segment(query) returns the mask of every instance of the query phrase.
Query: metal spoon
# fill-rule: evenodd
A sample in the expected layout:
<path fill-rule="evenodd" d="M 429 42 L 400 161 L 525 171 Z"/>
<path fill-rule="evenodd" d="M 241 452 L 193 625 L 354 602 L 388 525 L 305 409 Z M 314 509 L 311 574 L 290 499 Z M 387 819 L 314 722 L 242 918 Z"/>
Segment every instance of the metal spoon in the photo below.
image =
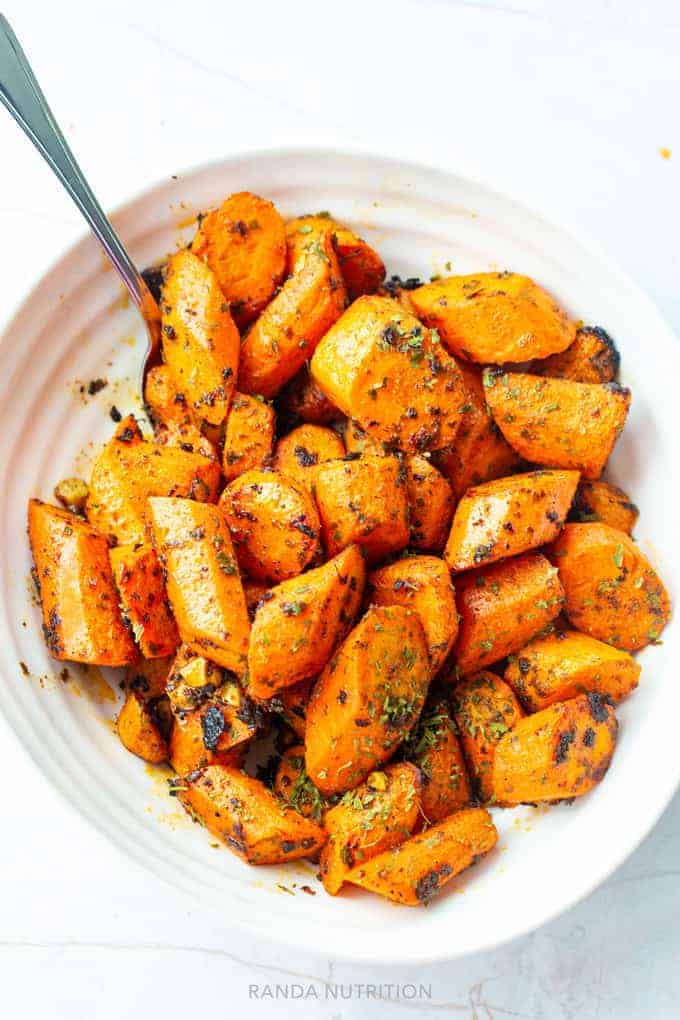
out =
<path fill-rule="evenodd" d="M 158 306 L 145 281 L 131 259 L 91 190 L 64 137 L 47 103 L 24 52 L 6 18 L 0 13 L 0 99 L 55 173 L 82 213 L 115 267 L 144 320 L 148 336 L 148 345 L 143 365 L 140 383 L 143 397 L 146 371 L 160 359 L 160 314 Z"/>

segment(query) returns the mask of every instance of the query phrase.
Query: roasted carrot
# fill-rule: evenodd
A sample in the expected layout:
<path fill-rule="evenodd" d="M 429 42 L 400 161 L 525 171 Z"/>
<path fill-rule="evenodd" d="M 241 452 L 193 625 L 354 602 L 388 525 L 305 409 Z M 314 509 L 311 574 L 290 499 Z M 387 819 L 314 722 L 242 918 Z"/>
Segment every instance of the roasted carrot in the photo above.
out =
<path fill-rule="evenodd" d="M 637 686 L 641 667 L 628 653 L 577 631 L 566 630 L 535 639 L 510 658 L 505 673 L 505 679 L 516 693 L 527 710 L 534 712 L 589 691 L 595 691 L 607 696 L 614 702 L 619 702 Z"/>
<path fill-rule="evenodd" d="M 345 454 L 345 445 L 336 432 L 328 428 L 311 424 L 305 424 L 294 429 L 278 441 L 274 454 L 273 465 L 275 470 L 293 479 L 308 488 L 312 487 L 317 465 L 326 461 L 343 458 Z"/>
<path fill-rule="evenodd" d="M 216 451 L 212 441 L 203 431 L 216 428 L 206 424 L 189 408 L 186 397 L 178 387 L 167 364 L 161 364 L 150 368 L 145 381 L 145 403 L 154 428 L 154 439 L 156 443 L 177 446 L 189 452 L 194 452 L 215 459 Z"/>
<path fill-rule="evenodd" d="M 252 581 L 243 577 L 243 587 L 249 616 L 252 622 L 256 612 L 260 605 L 266 597 L 269 590 L 269 586 L 257 581 Z"/>
<path fill-rule="evenodd" d="M 306 713 L 312 689 L 317 679 L 313 677 L 281 690 L 278 694 L 268 702 L 267 707 L 273 712 L 280 716 L 287 725 L 300 740 L 304 740 L 306 729 Z"/>
<path fill-rule="evenodd" d="M 168 425 L 172 423 L 185 425 L 195 422 L 194 417 L 188 406 L 186 396 L 179 388 L 167 364 L 159 364 L 151 368 L 146 375 L 144 395 L 146 405 L 154 425 Z"/>
<path fill-rule="evenodd" d="M 482 801 L 487 801 L 493 796 L 492 770 L 495 750 L 500 738 L 524 716 L 522 708 L 511 687 L 499 677 L 489 671 L 482 671 L 457 684 L 453 693 L 453 711 L 469 772 L 478 795 Z"/>
<path fill-rule="evenodd" d="M 317 822 L 322 820 L 328 803 L 308 777 L 305 768 L 304 745 L 296 744 L 285 751 L 280 760 L 277 770 L 273 790 L 278 796 L 300 814 Z"/>
<path fill-rule="evenodd" d="M 120 545 L 110 550 L 111 565 L 119 597 L 120 606 L 126 623 L 131 630 L 142 654 L 146 659 L 161 658 L 174 652 L 179 642 L 179 637 L 174 619 L 169 609 L 161 565 L 153 548 L 147 545 Z"/>
<path fill-rule="evenodd" d="M 216 275 L 235 321 L 242 328 L 255 319 L 271 299 L 284 276 L 286 255 L 285 226 L 277 210 L 268 200 L 248 192 L 241 192 L 229 196 L 220 207 L 203 217 L 192 245 L 192 251 L 206 261 Z"/>
<path fill-rule="evenodd" d="M 392 299 L 378 296 L 365 296 L 355 301 L 321 340 L 311 360 L 312 374 L 320 388 L 343 413 L 357 421 L 373 438 L 412 453 L 444 447 L 452 443 L 462 417 L 460 408 L 464 400 L 464 386 L 458 366 L 442 346 L 436 333 L 430 331 Z"/>
<path fill-rule="evenodd" d="M 459 635 L 453 652 L 460 674 L 469 674 L 489 665 L 520 649 L 558 615 L 564 604 L 564 592 L 556 570 L 544 556 L 538 553 L 528 553 L 479 570 L 471 571 L 456 579 L 456 603 L 460 616 Z"/>
<path fill-rule="evenodd" d="M 362 547 L 369 562 L 374 563 L 406 547 L 409 540 L 408 502 L 405 472 L 399 458 L 367 455 L 355 460 L 326 462 L 316 468 L 313 493 L 319 511 L 322 541 L 328 556 L 333 556 L 354 542 Z"/>
<path fill-rule="evenodd" d="M 570 508 L 579 478 L 579 472 L 540 470 L 495 480 L 468 490 L 458 503 L 444 554 L 448 566 L 454 572 L 463 571 L 482 564 L 487 564 L 528 551 L 551 541 L 558 535 Z"/>
<path fill-rule="evenodd" d="M 374 249 L 347 227 L 325 214 L 319 214 L 302 216 L 290 221 L 286 226 L 287 250 L 287 270 L 292 274 L 304 259 L 310 246 L 316 244 L 330 230 L 333 234 L 342 275 L 351 301 L 364 294 L 374 293 L 380 285 L 385 275 L 385 268 L 381 258 Z"/>
<path fill-rule="evenodd" d="M 581 523 L 601 522 L 631 534 L 639 515 L 639 510 L 622 489 L 608 482 L 582 480 L 577 488 L 574 500 L 569 517 L 570 521 Z"/>
<path fill-rule="evenodd" d="M 227 483 L 249 470 L 262 470 L 269 466 L 272 460 L 275 425 L 275 417 L 273 409 L 269 404 L 257 397 L 235 393 L 226 423 L 223 457 L 223 471 Z"/>
<path fill-rule="evenodd" d="M 419 768 L 422 778 L 421 801 L 421 816 L 424 824 L 433 825 L 471 803 L 471 792 L 467 769 L 448 701 L 443 695 L 430 698 L 405 748 L 405 756 Z"/>
<path fill-rule="evenodd" d="M 367 454 L 372 454 L 380 456 L 386 456 L 386 450 L 384 444 L 369 436 L 367 432 L 355 421 L 347 418 L 344 433 L 344 442 L 347 453 L 356 456 Z"/>
<path fill-rule="evenodd" d="M 319 516 L 313 500 L 305 488 L 293 480 L 275 472 L 248 471 L 230 483 L 220 498 L 220 509 L 229 527 L 240 567 L 253 579 L 272 584 L 297 576 L 317 558 L 320 550 L 319 536 L 320 528 Z"/>
<path fill-rule="evenodd" d="M 473 362 L 502 364 L 508 362 L 523 362 L 533 358 L 543 358 L 564 350 L 574 341 L 576 330 L 574 322 L 549 294 L 528 277 L 508 272 L 494 272 L 463 276 L 452 276 L 432 282 L 410 292 L 409 297 L 418 316 L 429 326 L 438 330 L 445 345 L 454 354 Z"/>
<path fill-rule="evenodd" d="M 588 479 L 598 478 L 626 421 L 631 399 L 630 391 L 615 383 L 589 384 L 519 373 L 510 373 L 489 369 L 484 374 L 486 398 L 496 423 L 506 439 L 520 455 L 537 464 L 579 470 Z"/>
<path fill-rule="evenodd" d="M 229 849 L 254 865 L 275 864 L 315 855 L 325 842 L 326 834 L 320 826 L 286 806 L 260 782 L 235 769 L 219 765 L 211 765 L 187 779 L 178 793 L 181 803 L 200 818 L 211 833 L 224 842 Z"/>
<path fill-rule="evenodd" d="M 35 567 L 33 576 L 38 587 L 42 611 L 44 637 L 51 656 L 56 659 L 108 666 L 120 666 L 133 662 L 138 654 L 118 605 L 118 598 L 109 559 L 109 547 L 106 538 L 77 515 L 32 498 L 28 507 L 28 526 L 30 543 Z"/>
<path fill-rule="evenodd" d="M 453 588 L 448 570 L 443 561 L 434 556 L 408 556 L 377 570 L 369 576 L 368 603 L 383 606 L 401 605 L 413 610 L 420 618 L 426 638 L 433 676 L 446 659 L 454 644 L 458 631 L 458 616 Z"/>
<path fill-rule="evenodd" d="M 284 388 L 278 396 L 277 403 L 283 414 L 291 424 L 296 424 L 300 421 L 320 425 L 327 425 L 341 417 L 341 413 L 319 388 L 311 376 L 309 370 L 309 366 L 305 365 Z"/>
<path fill-rule="evenodd" d="M 575 628 L 626 651 L 635 651 L 658 639 L 670 617 L 670 601 L 667 591 L 655 570 L 630 537 L 624 532 L 601 523 L 567 524 L 553 547 L 553 555 L 566 596 L 566 612 Z"/>
<path fill-rule="evenodd" d="M 151 709 L 139 693 L 129 690 L 117 719 L 117 731 L 122 744 L 127 750 L 151 764 L 160 764 L 168 759 L 168 747 L 159 730 Z"/>
<path fill-rule="evenodd" d="M 92 471 L 86 513 L 91 524 L 121 544 L 149 542 L 151 532 L 148 517 L 148 498 L 154 496 L 190 497 L 197 501 L 212 502 L 216 499 L 220 476 L 219 464 L 212 459 L 171 446 L 160 445 L 143 440 L 136 423 L 132 417 L 122 420 L 114 436 L 98 456 Z"/>
<path fill-rule="evenodd" d="M 153 701 L 162 697 L 165 693 L 166 683 L 174 662 L 175 656 L 171 655 L 163 658 L 148 659 L 140 658 L 127 668 L 125 680 L 125 688 L 140 695 L 144 701 Z"/>
<path fill-rule="evenodd" d="M 239 370 L 239 389 L 246 393 L 258 394 L 269 400 L 298 372 L 313 353 L 318 342 L 340 315 L 345 307 L 346 295 L 331 235 L 327 234 L 307 254 L 303 265 L 286 283 L 253 325 L 242 343 Z"/>
<path fill-rule="evenodd" d="M 610 764 L 617 738 L 617 722 L 613 709 L 599 693 L 593 692 L 548 707 L 519 721 L 496 745 L 493 767 L 493 792 L 496 803 L 505 806 L 527 803 L 552 802 L 584 795 L 604 777 Z"/>
<path fill-rule="evenodd" d="M 154 498 L 149 501 L 156 550 L 167 575 L 167 591 L 182 641 L 198 655 L 204 655 L 241 676 L 245 670 L 250 627 L 244 593 L 227 525 L 217 507 L 188 500 L 168 498 Z"/>
<path fill-rule="evenodd" d="M 426 904 L 442 889 L 444 885 L 494 848 L 499 836 L 488 812 L 480 808 L 469 808 L 457 812 L 435 826 L 410 838 L 395 848 L 382 853 L 350 871 L 346 877 L 347 881 L 400 904 L 414 906 Z"/>
<path fill-rule="evenodd" d="M 240 338 L 216 276 L 207 264 L 186 248 L 169 258 L 165 274 L 161 301 L 162 321 L 162 346 L 164 359 L 180 391 L 185 395 L 188 406 L 195 415 L 213 425 L 220 425 L 226 418 L 234 388 L 239 361 Z"/>
<path fill-rule="evenodd" d="M 406 467 L 410 525 L 410 547 L 421 551 L 440 553 L 445 544 L 454 510 L 454 499 L 451 487 L 446 478 L 424 457 L 417 455 L 407 459 Z"/>
<path fill-rule="evenodd" d="M 425 637 L 418 615 L 402 606 L 371 607 L 325 668 L 313 690 L 307 710 L 306 745 L 306 769 L 314 784 L 325 794 L 343 792 L 355 786 L 390 758 L 400 743 L 408 736 L 422 709 L 430 679 L 430 668 Z"/>
<path fill-rule="evenodd" d="M 240 769 L 247 749 L 247 742 L 231 743 L 229 727 L 223 713 L 218 710 L 212 715 L 207 715 L 213 705 L 207 704 L 200 708 L 187 713 L 181 718 L 175 718 L 169 742 L 168 759 L 172 767 L 179 776 L 193 775 L 197 770 L 212 765 L 221 765 Z M 213 739 L 213 731 L 209 728 L 212 720 L 220 726 L 220 717 L 225 722 L 225 728 L 215 743 Z M 208 747 L 203 726 L 208 719 Z"/>
<path fill-rule="evenodd" d="M 433 462 L 448 480 L 456 498 L 460 498 L 470 486 L 477 485 L 514 473 L 521 466 L 521 459 L 504 438 L 490 414 L 486 402 L 481 372 L 477 366 L 462 363 L 460 367 L 465 389 L 463 401 L 461 405 L 462 419 L 453 446 L 437 451 L 433 454 Z"/>
<path fill-rule="evenodd" d="M 360 607 L 365 579 L 364 561 L 357 546 L 350 546 L 326 564 L 271 589 L 255 614 L 248 654 L 248 691 L 256 699 L 269 699 L 281 689 L 319 673 L 348 632 Z"/>
<path fill-rule="evenodd" d="M 320 874 L 326 891 L 335 896 L 342 888 L 346 876 L 352 868 L 397 845 L 409 837 L 419 817 L 421 778 L 419 770 L 411 763 L 390 764 L 382 771 L 371 773 L 365 782 L 353 790 L 346 792 L 339 803 L 325 813 L 324 824 L 328 838 L 320 857 Z"/>
<path fill-rule="evenodd" d="M 556 378 L 562 378 L 584 383 L 605 383 L 613 381 L 617 378 L 620 364 L 620 355 L 612 338 L 602 328 L 582 326 L 578 329 L 574 340 L 567 349 L 535 363 L 533 370 L 538 374 Z"/>

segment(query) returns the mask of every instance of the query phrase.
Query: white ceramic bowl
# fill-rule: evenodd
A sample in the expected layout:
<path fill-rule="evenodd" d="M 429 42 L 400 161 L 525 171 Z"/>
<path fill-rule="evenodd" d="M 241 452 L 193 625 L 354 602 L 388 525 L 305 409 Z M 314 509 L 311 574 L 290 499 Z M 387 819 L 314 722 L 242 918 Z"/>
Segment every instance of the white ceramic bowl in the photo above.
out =
<path fill-rule="evenodd" d="M 55 482 L 65 475 L 87 473 L 91 452 L 111 434 L 110 406 L 140 412 L 134 385 L 143 348 L 141 329 L 94 240 L 86 238 L 62 258 L 27 297 L 2 338 L 0 509 L 0 707 L 34 761 L 66 798 L 122 850 L 235 926 L 279 940 L 290 947 L 368 962 L 414 962 L 450 958 L 491 947 L 533 929 L 571 905 L 605 879 L 650 830 L 676 789 L 680 775 L 677 732 L 680 707 L 678 628 L 669 626 L 662 646 L 645 650 L 640 690 L 620 708 L 620 743 L 609 773 L 599 788 L 573 806 L 494 812 L 502 848 L 469 872 L 427 909 L 399 908 L 358 892 L 331 899 L 316 881 L 311 864 L 253 870 L 227 852 L 214 849 L 205 831 L 183 821 L 161 778 L 124 750 L 110 731 L 116 708 L 111 691 L 96 674 L 84 677 L 76 667 L 65 684 L 45 649 L 28 579 L 30 564 L 25 535 L 25 506 L 30 495 L 50 499 Z M 292 151 L 249 155 L 193 171 L 161 184 L 124 207 L 112 218 L 138 264 L 149 265 L 192 236 L 194 213 L 216 204 L 231 191 L 249 189 L 273 199 L 285 216 L 327 208 L 378 246 L 390 272 L 428 276 L 450 264 L 455 273 L 507 267 L 533 276 L 557 296 L 575 316 L 610 330 L 622 352 L 624 381 L 634 389 L 631 417 L 612 459 L 610 477 L 629 492 L 642 509 L 636 537 L 658 565 L 676 600 L 680 563 L 676 426 L 680 396 L 680 347 L 652 304 L 622 273 L 591 248 L 511 200 L 453 174 L 364 155 L 316 151 Z M 94 398 L 80 393 L 80 386 L 100 376 L 110 384 Z M 302 884 L 315 888 L 317 896 L 305 895 Z"/>

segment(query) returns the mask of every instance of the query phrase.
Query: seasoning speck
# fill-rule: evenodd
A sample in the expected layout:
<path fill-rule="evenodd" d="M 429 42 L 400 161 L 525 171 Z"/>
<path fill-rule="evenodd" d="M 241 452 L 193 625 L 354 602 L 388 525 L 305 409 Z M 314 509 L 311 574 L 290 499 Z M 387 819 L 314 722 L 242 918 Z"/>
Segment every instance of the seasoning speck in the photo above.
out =
<path fill-rule="evenodd" d="M 107 379 L 97 378 L 89 381 L 87 385 L 87 391 L 88 395 L 93 396 L 100 392 L 102 390 L 108 385 Z"/>

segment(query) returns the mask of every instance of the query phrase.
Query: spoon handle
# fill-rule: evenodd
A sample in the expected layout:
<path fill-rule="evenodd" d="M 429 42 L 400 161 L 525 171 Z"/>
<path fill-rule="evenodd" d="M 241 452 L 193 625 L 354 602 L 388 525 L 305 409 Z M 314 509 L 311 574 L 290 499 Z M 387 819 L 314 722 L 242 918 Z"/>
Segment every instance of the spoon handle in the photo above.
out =
<path fill-rule="evenodd" d="M 6 18 L 0 14 L 0 99 L 51 167 L 84 216 L 118 271 L 132 298 L 146 319 L 151 306 L 149 300 L 155 305 L 146 285 L 92 192 L 63 135 L 50 109 L 24 52 Z"/>

